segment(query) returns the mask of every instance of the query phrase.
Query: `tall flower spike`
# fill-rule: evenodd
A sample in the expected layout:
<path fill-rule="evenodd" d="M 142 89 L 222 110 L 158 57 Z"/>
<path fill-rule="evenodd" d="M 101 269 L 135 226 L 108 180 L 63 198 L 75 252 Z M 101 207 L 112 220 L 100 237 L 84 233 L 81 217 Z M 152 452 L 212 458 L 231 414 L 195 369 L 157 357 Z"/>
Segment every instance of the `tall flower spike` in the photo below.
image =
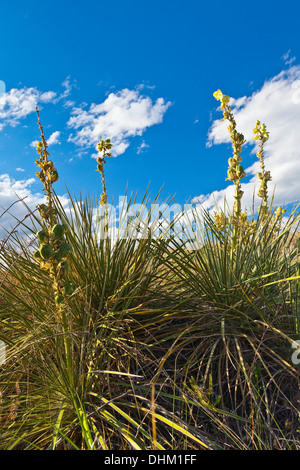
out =
<path fill-rule="evenodd" d="M 39 260 L 42 269 L 49 271 L 49 275 L 52 280 L 55 302 L 58 307 L 58 320 L 62 314 L 62 309 L 61 304 L 65 299 L 65 295 L 69 295 L 75 288 L 74 284 L 67 283 L 65 279 L 67 259 L 71 247 L 66 241 L 64 235 L 65 227 L 59 223 L 57 214 L 53 204 L 53 193 L 52 186 L 58 179 L 58 173 L 52 161 L 49 159 L 50 155 L 47 149 L 48 147 L 44 134 L 39 114 L 38 107 L 36 109 L 41 136 L 41 142 L 37 142 L 37 153 L 40 159 L 35 162 L 40 169 L 36 174 L 42 183 L 46 194 L 46 204 L 41 204 L 36 207 L 44 224 L 43 229 L 38 231 L 36 235 L 40 246 L 34 255 L 35 259 Z"/>
<path fill-rule="evenodd" d="M 104 171 L 105 157 L 111 157 L 110 149 L 111 151 L 112 145 L 110 139 L 100 140 L 97 147 L 100 154 L 97 159 L 97 171 L 99 171 L 101 175 L 102 185 L 102 192 L 100 198 L 99 205 L 105 208 L 104 219 L 105 219 L 105 223 L 104 230 L 106 234 L 108 231 L 108 214 L 106 206 L 107 202 L 107 196 L 106 183 Z"/>
<path fill-rule="evenodd" d="M 58 174 L 56 169 L 52 161 L 48 158 L 50 155 L 48 151 L 48 145 L 44 135 L 43 127 L 41 123 L 38 107 L 36 107 L 36 111 L 38 120 L 38 124 L 40 129 L 41 141 L 37 143 L 37 152 L 39 156 L 39 160 L 35 161 L 36 165 L 40 167 L 40 171 L 35 174 L 40 180 L 44 187 L 44 192 L 46 193 L 47 203 L 47 209 L 40 213 L 41 217 L 46 221 L 48 228 L 57 220 L 54 208 L 52 202 L 52 185 L 58 178 Z M 54 182 L 53 176 L 54 172 L 56 176 L 56 180 Z"/>
<path fill-rule="evenodd" d="M 259 149 L 257 153 L 257 157 L 259 158 L 260 162 L 261 171 L 256 174 L 260 182 L 260 186 L 257 194 L 262 200 L 262 205 L 258 208 L 262 216 L 262 220 L 264 220 L 268 211 L 268 188 L 267 190 L 268 182 L 272 180 L 270 172 L 265 170 L 264 155 L 264 146 L 265 142 L 269 139 L 269 132 L 268 132 L 265 124 L 261 124 L 257 119 L 255 127 L 253 130 L 254 140 L 259 141 Z"/>
<path fill-rule="evenodd" d="M 241 187 L 241 179 L 246 176 L 243 166 L 241 165 L 242 157 L 241 158 L 242 147 L 246 141 L 245 140 L 243 134 L 236 131 L 236 122 L 229 103 L 230 99 L 229 96 L 223 94 L 221 90 L 217 90 L 213 95 L 217 100 L 221 102 L 221 108 L 223 112 L 223 120 L 228 120 L 229 124 L 227 128 L 232 142 L 233 156 L 228 161 L 229 166 L 226 180 L 232 181 L 235 184 L 234 221 L 233 249 L 236 247 L 237 239 L 239 232 L 239 228 L 241 213 L 241 201 L 243 194 Z"/>

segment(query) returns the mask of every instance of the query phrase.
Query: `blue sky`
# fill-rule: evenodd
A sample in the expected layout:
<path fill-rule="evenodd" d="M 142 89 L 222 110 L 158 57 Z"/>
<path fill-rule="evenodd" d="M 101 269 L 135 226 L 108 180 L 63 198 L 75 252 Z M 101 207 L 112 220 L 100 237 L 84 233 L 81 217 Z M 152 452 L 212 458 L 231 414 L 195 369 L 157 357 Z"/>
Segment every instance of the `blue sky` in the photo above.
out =
<path fill-rule="evenodd" d="M 254 127 L 256 118 L 264 121 L 272 134 L 265 153 L 277 189 L 279 205 L 300 199 L 298 192 L 300 152 L 299 124 L 300 114 L 300 79 L 299 2 L 293 1 L 238 2 L 234 0 L 213 2 L 148 0 L 124 2 L 120 0 L 75 2 L 65 1 L 39 2 L 25 1 L 1 4 L 0 29 L 1 46 L 0 79 L 5 83 L 6 91 L 0 98 L 0 206 L 5 207 L 15 199 L 15 192 L 34 203 L 41 197 L 41 184 L 34 178 L 36 153 L 32 143 L 40 138 L 34 108 L 38 103 L 46 136 L 52 140 L 49 150 L 61 177 L 55 187 L 58 194 L 65 194 L 65 185 L 78 196 L 80 191 L 100 193 L 99 174 L 95 172 L 95 139 L 111 137 L 118 155 L 106 161 L 106 173 L 109 198 L 116 200 L 127 190 L 143 195 L 149 183 L 153 197 L 163 185 L 162 198 L 172 194 L 180 205 L 194 199 L 212 207 L 212 192 L 219 202 L 226 195 L 230 200 L 231 190 L 226 180 L 227 162 L 231 151 L 213 92 L 219 88 L 231 97 L 239 128 L 249 141 L 243 152 L 244 166 L 249 169 L 245 185 L 245 203 L 249 203 L 253 191 L 256 159 L 250 131 Z"/>

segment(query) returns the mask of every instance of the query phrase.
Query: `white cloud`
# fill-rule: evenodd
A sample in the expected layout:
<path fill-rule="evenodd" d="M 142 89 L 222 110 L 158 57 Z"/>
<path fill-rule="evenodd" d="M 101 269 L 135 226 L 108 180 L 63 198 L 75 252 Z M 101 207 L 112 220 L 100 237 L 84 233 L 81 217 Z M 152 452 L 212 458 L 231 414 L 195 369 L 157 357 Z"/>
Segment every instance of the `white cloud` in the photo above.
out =
<path fill-rule="evenodd" d="M 46 139 L 48 146 L 55 145 L 55 144 L 59 144 L 61 143 L 59 139 L 61 133 L 59 132 L 61 131 L 55 131 L 47 138 Z M 35 148 L 37 144 L 38 140 L 35 140 L 30 143 L 31 148 L 32 147 Z"/>
<path fill-rule="evenodd" d="M 137 150 L 137 153 L 140 154 L 146 151 L 149 147 L 148 143 L 147 145 L 145 141 L 142 141 L 142 142 L 139 146 Z"/>
<path fill-rule="evenodd" d="M 37 182 L 37 179 L 33 178 L 18 180 L 13 179 L 7 174 L 0 174 L 0 240 L 7 236 L 8 232 L 17 225 L 18 220 L 22 220 L 29 211 L 21 201 L 22 199 L 31 211 L 35 211 L 37 205 L 46 202 L 46 198 L 42 191 L 40 192 L 34 190 L 34 186 Z M 65 208 L 68 204 L 68 198 L 65 196 L 60 196 L 60 200 Z M 30 225 L 29 219 L 26 219 L 26 225 Z M 18 229 L 22 235 L 22 225 Z"/>
<path fill-rule="evenodd" d="M 236 99 L 232 98 L 230 103 L 236 119 L 238 131 L 243 133 L 251 149 L 253 156 L 250 161 L 243 157 L 243 164 L 250 179 L 248 183 L 243 184 L 243 189 L 245 193 L 243 197 L 244 204 L 248 207 L 252 206 L 252 202 L 254 187 L 258 188 L 256 174 L 259 170 L 259 162 L 255 154 L 257 150 L 257 145 L 253 139 L 253 134 L 252 130 L 257 119 L 265 123 L 270 133 L 270 137 L 265 146 L 265 161 L 266 169 L 271 171 L 272 180 L 269 184 L 269 194 L 271 195 L 276 185 L 274 204 L 281 205 L 300 201 L 299 181 L 300 177 L 300 134 L 298 129 L 300 120 L 300 66 L 294 66 L 280 73 L 272 79 L 266 81 L 262 87 L 250 96 L 246 96 Z M 214 120 L 209 132 L 207 146 L 231 142 L 227 129 L 228 121 Z M 225 196 L 232 208 L 233 200 L 233 185 L 229 185 L 223 189 L 207 195 L 202 195 L 194 201 L 200 200 L 207 208 L 214 206 L 213 197 L 221 205 Z"/>
<path fill-rule="evenodd" d="M 24 172 L 26 170 L 22 169 L 24 168 L 18 167 L 17 166 L 16 171 L 20 172 Z"/>
<path fill-rule="evenodd" d="M 42 92 L 33 87 L 29 88 L 24 87 L 19 89 L 14 88 L 0 95 L 0 131 L 7 125 L 14 127 L 25 117 L 36 110 L 37 103 L 48 103 L 54 101 L 56 94 L 54 91 Z"/>
<path fill-rule="evenodd" d="M 47 140 L 48 145 L 60 144 L 61 143 L 59 139 L 61 134 L 60 131 L 54 131 Z"/>
<path fill-rule="evenodd" d="M 162 122 L 164 114 L 171 104 L 162 98 L 158 98 L 154 103 L 149 96 L 140 95 L 139 90 L 134 90 L 124 89 L 119 92 L 109 94 L 105 101 L 100 104 L 92 104 L 88 110 L 84 110 L 81 106 L 77 107 L 72 110 L 72 114 L 68 122 L 70 128 L 75 129 L 75 133 L 70 135 L 69 140 L 82 147 L 94 147 L 99 140 L 110 138 L 114 144 L 113 153 L 114 156 L 119 155 L 125 152 L 129 145 L 128 139 L 137 135 L 141 136 L 146 129 L 151 126 Z"/>
<path fill-rule="evenodd" d="M 63 105 L 65 108 L 69 108 L 67 107 L 71 108 L 75 106 L 75 101 L 70 100 L 66 100 Z"/>
<path fill-rule="evenodd" d="M 75 80 L 74 79 L 72 83 L 71 81 L 71 77 L 69 75 L 62 83 L 62 85 L 65 89 L 63 93 L 60 94 L 59 99 L 63 99 L 68 97 L 70 95 L 73 88 L 77 88 L 77 81 Z"/>
<path fill-rule="evenodd" d="M 34 210 L 37 204 L 45 201 L 45 196 L 41 193 L 34 193 L 30 187 L 37 181 L 33 178 L 25 180 L 16 180 L 12 178 L 7 174 L 2 174 L 0 177 L 0 235 L 1 239 L 7 235 L 7 232 L 10 232 L 12 228 L 16 226 L 18 220 L 22 220 L 28 212 L 27 208 L 24 205 L 19 199 L 23 199 L 26 204 L 33 210 Z M 20 227 L 19 231 L 23 231 Z"/>
<path fill-rule="evenodd" d="M 290 65 L 295 62 L 296 58 L 297 57 L 290 57 L 291 50 L 290 49 L 284 54 L 283 54 L 282 58 L 284 61 L 285 65 Z"/>
<path fill-rule="evenodd" d="M 52 102 L 54 101 L 56 96 L 56 92 L 50 91 L 42 93 L 41 94 L 40 92 L 38 101 L 40 102 L 47 103 Z"/>

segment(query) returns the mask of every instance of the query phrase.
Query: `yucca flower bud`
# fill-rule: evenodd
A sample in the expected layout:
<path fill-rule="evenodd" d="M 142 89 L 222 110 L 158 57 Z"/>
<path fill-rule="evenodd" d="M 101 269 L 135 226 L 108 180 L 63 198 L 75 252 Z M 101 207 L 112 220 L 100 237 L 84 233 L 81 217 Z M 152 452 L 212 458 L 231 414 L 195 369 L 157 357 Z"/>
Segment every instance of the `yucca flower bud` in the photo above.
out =
<path fill-rule="evenodd" d="M 50 160 L 47 161 L 47 162 L 43 164 L 43 169 L 44 171 L 51 170 L 53 169 L 54 165 L 54 163 Z"/>
<path fill-rule="evenodd" d="M 231 169 L 228 169 L 227 174 L 227 179 L 230 181 L 234 181 L 236 178 L 236 173 L 234 169 L 233 168 L 229 168 Z"/>
<path fill-rule="evenodd" d="M 102 140 L 100 140 L 97 147 L 99 152 L 101 152 L 103 149 L 104 145 L 104 141 Z"/>
<path fill-rule="evenodd" d="M 63 256 L 62 255 L 59 251 L 57 251 L 54 256 L 53 259 L 54 260 L 57 262 L 63 261 L 62 260 Z"/>
<path fill-rule="evenodd" d="M 64 226 L 60 224 L 55 224 L 51 231 L 51 236 L 54 238 L 58 239 L 62 239 L 65 230 Z"/>
<path fill-rule="evenodd" d="M 39 230 L 36 234 L 37 239 L 40 244 L 47 244 L 49 242 L 49 238 L 48 233 L 44 230 Z"/>
<path fill-rule="evenodd" d="M 102 193 L 100 197 L 99 204 L 101 207 L 107 204 L 107 195 Z"/>
<path fill-rule="evenodd" d="M 54 168 L 53 168 L 49 175 L 49 181 L 52 183 L 56 182 L 58 180 L 59 176 L 57 170 Z"/>
<path fill-rule="evenodd" d="M 272 179 L 270 171 L 265 171 L 265 180 L 267 181 L 271 181 Z"/>
<path fill-rule="evenodd" d="M 49 210 L 48 206 L 45 205 L 45 204 L 41 204 L 37 206 L 37 209 L 41 217 L 43 218 L 47 217 L 48 213 L 49 215 Z"/>
<path fill-rule="evenodd" d="M 65 274 L 69 272 L 69 263 L 66 261 L 61 261 L 58 266 L 58 269 L 60 277 L 64 276 Z"/>
<path fill-rule="evenodd" d="M 71 246 L 68 242 L 64 242 L 59 248 L 58 253 L 60 253 L 62 257 L 63 257 L 67 256 L 70 252 L 71 248 Z"/>
<path fill-rule="evenodd" d="M 43 183 L 45 180 L 45 175 L 43 171 L 43 170 L 40 171 L 35 173 L 35 174 Z"/>
<path fill-rule="evenodd" d="M 54 256 L 54 250 L 52 249 L 50 245 L 45 244 L 40 247 L 40 253 L 41 257 L 45 260 L 47 260 Z"/>
<path fill-rule="evenodd" d="M 37 142 L 36 149 L 38 154 L 41 154 L 43 150 L 43 143 L 41 142 Z"/>
<path fill-rule="evenodd" d="M 66 295 L 72 295 L 74 292 L 76 288 L 75 284 L 67 282 L 65 282 L 64 285 L 64 290 Z"/>
<path fill-rule="evenodd" d="M 263 198 L 264 196 L 264 192 L 263 188 L 260 188 L 257 193 L 258 197 Z"/>
<path fill-rule="evenodd" d="M 228 159 L 228 163 L 230 168 L 233 168 L 234 167 L 236 163 L 234 159 L 234 157 L 233 159 L 232 157 Z"/>
<path fill-rule="evenodd" d="M 244 169 L 242 165 L 238 165 L 236 168 L 236 172 L 238 177 L 240 178 L 246 176 L 244 172 Z"/>

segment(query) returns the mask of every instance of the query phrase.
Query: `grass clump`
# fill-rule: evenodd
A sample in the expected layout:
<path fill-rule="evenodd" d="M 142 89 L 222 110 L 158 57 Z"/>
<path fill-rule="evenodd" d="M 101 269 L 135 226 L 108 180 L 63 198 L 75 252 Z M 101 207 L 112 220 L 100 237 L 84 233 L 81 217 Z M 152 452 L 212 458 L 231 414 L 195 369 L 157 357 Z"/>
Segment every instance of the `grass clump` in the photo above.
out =
<path fill-rule="evenodd" d="M 39 171 L 37 175 L 43 185 L 47 203 L 38 206 L 38 214 L 31 214 L 32 226 L 18 220 L 31 239 L 12 233 L 1 246 L 0 257 L 2 278 L 0 288 L 1 307 L 0 311 L 1 339 L 6 345 L 6 362 L 0 366 L 1 420 L 0 449 L 164 450 L 265 449 L 299 449 L 299 366 L 292 361 L 292 346 L 299 338 L 299 247 L 296 237 L 298 214 L 296 206 L 283 226 L 283 208 L 274 209 L 268 199 L 268 183 L 272 177 L 265 167 L 263 146 L 269 137 L 266 127 L 257 120 L 253 137 L 259 142 L 258 156 L 261 166 L 258 195 L 262 201 L 257 217 L 242 211 L 241 179 L 245 176 L 241 154 L 245 139 L 238 131 L 228 98 L 219 89 L 215 95 L 229 124 L 233 155 L 229 160 L 227 179 L 235 184 L 235 199 L 233 208 L 213 214 L 197 207 L 192 210 L 198 246 L 191 250 L 184 239 L 174 236 L 174 222 L 154 220 L 152 225 L 161 227 L 157 238 L 142 224 L 152 214 L 139 215 L 138 224 L 131 224 L 135 200 L 131 200 L 120 221 L 115 237 L 111 238 L 112 217 L 108 210 L 104 162 L 111 154 L 112 144 L 108 139 L 99 143 L 97 166 L 102 182 L 102 193 L 99 201 L 83 196 L 78 200 L 69 193 L 70 207 L 64 208 L 52 187 L 59 175 L 50 158 L 38 112 L 41 141 L 37 146 Z M 172 225 L 173 236 L 164 236 L 164 229 L 168 234 Z M 145 194 L 143 201 L 147 207 L 150 201 Z"/>

